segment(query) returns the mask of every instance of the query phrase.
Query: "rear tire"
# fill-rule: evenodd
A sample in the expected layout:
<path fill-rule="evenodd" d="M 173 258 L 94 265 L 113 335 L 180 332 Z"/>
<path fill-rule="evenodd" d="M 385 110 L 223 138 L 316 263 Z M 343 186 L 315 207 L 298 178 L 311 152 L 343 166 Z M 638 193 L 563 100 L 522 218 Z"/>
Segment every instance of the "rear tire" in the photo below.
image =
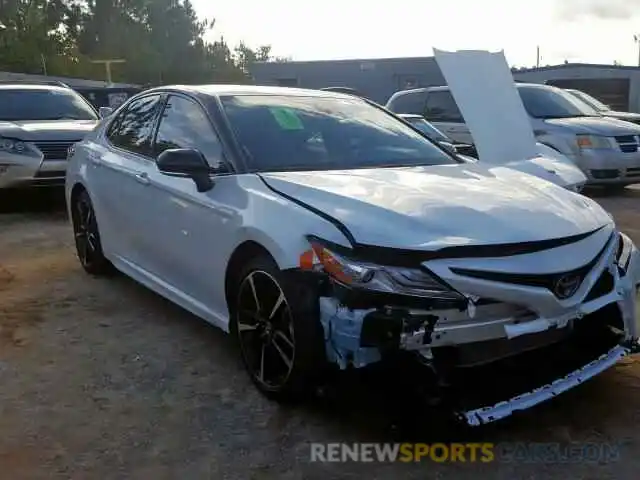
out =
<path fill-rule="evenodd" d="M 323 330 L 319 320 L 318 298 L 313 289 L 297 283 L 285 272 L 280 271 L 274 261 L 265 254 L 249 260 L 238 273 L 233 291 L 235 303 L 232 309 L 231 330 L 238 344 L 243 363 L 253 382 L 260 391 L 270 399 L 281 401 L 298 400 L 311 394 L 318 385 L 321 373 L 326 365 Z"/>
<path fill-rule="evenodd" d="M 84 270 L 89 274 L 98 276 L 111 274 L 114 270 L 112 265 L 103 253 L 97 221 L 90 197 L 86 190 L 83 190 L 75 196 L 71 206 L 71 214 L 77 255 Z"/>

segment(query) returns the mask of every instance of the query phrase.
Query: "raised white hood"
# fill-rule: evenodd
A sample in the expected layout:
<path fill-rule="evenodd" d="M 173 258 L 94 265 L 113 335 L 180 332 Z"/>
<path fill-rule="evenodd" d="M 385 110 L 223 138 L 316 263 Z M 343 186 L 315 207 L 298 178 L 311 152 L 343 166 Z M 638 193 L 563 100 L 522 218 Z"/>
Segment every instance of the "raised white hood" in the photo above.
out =
<path fill-rule="evenodd" d="M 502 51 L 497 52 L 479 51 L 474 50 L 449 52 L 434 49 L 435 58 L 472 136 L 481 162 L 503 164 L 517 160 L 533 158 L 539 154 L 531 124 L 515 85 L 511 71 Z"/>
<path fill-rule="evenodd" d="M 565 156 L 537 142 L 533 132 L 530 120 L 525 110 L 503 52 L 473 51 L 463 51 L 449 52 L 434 49 L 435 58 L 439 66 L 470 132 L 482 163 L 488 166 L 502 166 L 532 174 L 561 186 L 572 188 L 585 183 L 587 179 L 580 169 Z"/>

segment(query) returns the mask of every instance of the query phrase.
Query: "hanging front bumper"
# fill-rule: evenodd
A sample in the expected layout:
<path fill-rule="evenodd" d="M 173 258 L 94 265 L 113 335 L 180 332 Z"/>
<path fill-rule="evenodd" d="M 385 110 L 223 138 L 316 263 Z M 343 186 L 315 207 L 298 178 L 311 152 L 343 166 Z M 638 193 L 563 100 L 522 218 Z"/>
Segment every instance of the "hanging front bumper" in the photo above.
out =
<path fill-rule="evenodd" d="M 459 418 L 471 426 L 477 426 L 493 422 L 509 416 L 518 411 L 526 410 L 550 399 L 579 385 L 599 374 L 616 364 L 619 360 L 628 355 L 640 351 L 640 347 L 637 340 L 625 346 L 620 344 L 595 360 L 561 378 L 534 390 L 493 405 L 458 413 Z"/>

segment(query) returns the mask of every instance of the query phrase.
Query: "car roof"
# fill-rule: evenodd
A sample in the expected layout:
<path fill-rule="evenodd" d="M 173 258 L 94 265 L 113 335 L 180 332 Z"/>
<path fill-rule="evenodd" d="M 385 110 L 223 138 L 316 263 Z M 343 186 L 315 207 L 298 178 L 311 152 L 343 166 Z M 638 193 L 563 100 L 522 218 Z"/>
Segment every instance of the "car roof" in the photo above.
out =
<path fill-rule="evenodd" d="M 434 86 L 432 87 L 424 87 L 412 89 L 398 91 L 393 94 L 391 98 L 411 94 L 418 93 L 422 93 L 436 91 L 447 91 L 450 89 L 449 86 Z M 558 88 L 548 85 L 533 83 L 515 82 L 516 88 L 520 88 L 522 86 L 529 87 L 552 88 Z"/>
<path fill-rule="evenodd" d="M 211 96 L 216 97 L 234 95 L 260 95 L 314 97 L 354 99 L 359 97 L 332 91 L 317 90 L 287 87 L 243 85 L 206 84 L 208 85 L 174 85 L 158 87 L 147 90 L 143 93 L 158 92 L 181 92 L 195 94 L 203 96 Z"/>
<path fill-rule="evenodd" d="M 41 84 L 13 83 L 0 83 L 0 90 L 36 90 L 59 91 L 70 91 L 69 87 L 59 86 L 55 85 Z"/>

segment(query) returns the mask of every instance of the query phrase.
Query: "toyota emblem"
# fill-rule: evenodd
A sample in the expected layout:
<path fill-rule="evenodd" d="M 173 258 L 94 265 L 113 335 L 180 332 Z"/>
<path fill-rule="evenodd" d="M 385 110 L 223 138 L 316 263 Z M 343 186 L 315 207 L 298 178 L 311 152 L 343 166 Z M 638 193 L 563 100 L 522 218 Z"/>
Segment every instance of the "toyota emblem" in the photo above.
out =
<path fill-rule="evenodd" d="M 572 296 L 576 293 L 580 286 L 582 280 L 580 276 L 575 274 L 573 275 L 565 275 L 561 277 L 555 282 L 554 289 L 554 294 L 560 299 L 566 299 Z"/>

